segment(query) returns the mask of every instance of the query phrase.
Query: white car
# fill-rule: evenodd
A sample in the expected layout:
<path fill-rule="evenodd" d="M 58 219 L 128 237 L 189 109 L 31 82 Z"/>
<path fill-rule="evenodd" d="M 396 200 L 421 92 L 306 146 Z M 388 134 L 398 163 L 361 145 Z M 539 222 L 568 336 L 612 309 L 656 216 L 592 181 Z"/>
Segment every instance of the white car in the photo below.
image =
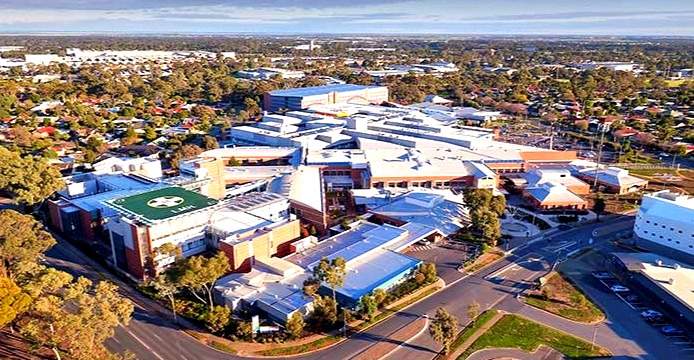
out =
<path fill-rule="evenodd" d="M 650 309 L 649 309 L 640 313 L 641 316 L 645 318 L 651 318 L 660 317 L 664 316 L 660 312 Z"/>
<path fill-rule="evenodd" d="M 614 285 L 610 287 L 610 290 L 614 292 L 627 292 L 631 291 L 626 287 L 621 285 Z"/>

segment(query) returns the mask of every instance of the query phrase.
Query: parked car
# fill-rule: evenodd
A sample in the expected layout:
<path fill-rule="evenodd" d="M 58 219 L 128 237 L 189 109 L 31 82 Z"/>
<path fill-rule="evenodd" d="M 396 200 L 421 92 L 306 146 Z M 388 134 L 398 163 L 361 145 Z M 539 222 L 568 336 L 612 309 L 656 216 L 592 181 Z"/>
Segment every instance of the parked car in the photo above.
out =
<path fill-rule="evenodd" d="M 642 317 L 646 318 L 657 317 L 663 317 L 663 314 L 657 311 L 650 309 L 643 311 L 640 313 Z"/>
<path fill-rule="evenodd" d="M 653 316 L 655 317 L 646 317 L 645 320 L 648 323 L 652 325 L 661 325 L 666 323 L 667 322 L 665 318 L 663 317 Z"/>
<path fill-rule="evenodd" d="M 571 227 L 569 225 L 565 224 L 560 224 L 558 227 L 559 230 L 561 231 L 565 231 L 571 229 Z"/>
<path fill-rule="evenodd" d="M 684 331 L 675 327 L 671 325 L 666 325 L 661 328 L 661 331 L 666 335 L 672 336 L 679 335 L 683 335 L 684 333 Z"/>
<path fill-rule="evenodd" d="M 610 290 L 616 293 L 619 292 L 628 292 L 631 290 L 626 287 L 621 285 L 614 285 L 610 287 Z"/>
<path fill-rule="evenodd" d="M 602 272 L 596 271 L 592 273 L 593 276 L 598 279 L 612 279 L 615 277 L 611 274 L 606 272 Z"/>
<path fill-rule="evenodd" d="M 632 294 L 625 296 L 625 300 L 629 302 L 636 302 L 640 300 L 638 296 L 633 294 Z"/>

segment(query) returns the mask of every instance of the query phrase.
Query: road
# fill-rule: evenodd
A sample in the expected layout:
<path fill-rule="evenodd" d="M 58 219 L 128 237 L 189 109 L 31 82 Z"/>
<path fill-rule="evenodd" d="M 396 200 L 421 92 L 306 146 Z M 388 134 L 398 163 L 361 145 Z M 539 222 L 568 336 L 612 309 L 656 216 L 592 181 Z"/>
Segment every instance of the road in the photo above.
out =
<path fill-rule="evenodd" d="M 355 335 L 345 341 L 326 350 L 292 358 L 297 359 L 350 359 L 366 351 L 380 341 L 387 341 L 393 334 L 424 314 L 432 316 L 439 307 L 444 307 L 459 318 L 463 324 L 466 320 L 467 304 L 475 300 L 485 309 L 502 305 L 509 301 L 516 302 L 515 295 L 531 285 L 534 278 L 547 271 L 555 260 L 570 251 L 586 245 L 592 236 L 600 242 L 626 226 L 628 219 L 621 218 L 610 223 L 606 222 L 574 229 L 553 235 L 551 244 L 541 241 L 520 249 L 510 256 L 476 274 L 461 278 L 437 293 L 419 302 L 364 332 Z M 147 300 L 141 295 L 108 274 L 107 271 L 59 238 L 59 243 L 48 253 L 47 263 L 77 275 L 82 275 L 98 281 L 106 277 L 120 284 L 124 294 L 136 303 L 134 316 L 128 326 L 118 328 L 114 337 L 106 343 L 109 349 L 121 353 L 127 349 L 139 359 L 146 360 L 243 359 L 239 357 L 219 352 L 200 343 L 180 330 L 170 319 L 165 310 Z M 388 359 L 430 359 L 442 348 L 424 334 L 403 345 L 390 355 Z M 637 344 L 627 341 L 615 333 L 602 332 L 598 343 L 611 349 L 618 349 L 620 355 L 639 357 L 649 353 Z M 593 231 L 599 227 L 607 227 L 607 230 L 594 236 Z"/>

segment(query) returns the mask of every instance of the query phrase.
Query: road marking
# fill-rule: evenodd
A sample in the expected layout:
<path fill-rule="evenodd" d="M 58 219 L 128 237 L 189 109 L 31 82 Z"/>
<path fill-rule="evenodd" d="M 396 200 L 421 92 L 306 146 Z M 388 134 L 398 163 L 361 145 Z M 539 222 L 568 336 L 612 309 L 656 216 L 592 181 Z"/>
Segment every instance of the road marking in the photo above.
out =
<path fill-rule="evenodd" d="M 162 360 L 166 360 L 163 358 L 152 349 L 144 342 L 133 333 L 129 330 L 125 328 L 122 328 L 137 341 L 141 344 L 146 348 L 159 359 Z"/>
<path fill-rule="evenodd" d="M 181 355 L 180 356 L 181 358 L 185 360 L 188 360 L 185 356 Z"/>
<path fill-rule="evenodd" d="M 421 330 L 420 331 L 408 339 L 404 341 L 403 341 L 395 348 L 380 358 L 382 359 L 386 359 L 397 350 L 405 344 L 407 344 L 414 339 L 418 337 L 422 334 L 428 329 L 428 325 L 431 319 L 427 318 L 425 319 L 425 323 Z"/>
<path fill-rule="evenodd" d="M 152 335 L 158 339 L 163 342 L 163 339 L 157 335 L 155 334 L 157 333 L 152 332 L 151 335 Z"/>
<path fill-rule="evenodd" d="M 483 278 L 486 279 L 498 278 L 502 274 L 507 271 L 513 268 L 521 269 L 520 264 L 534 262 L 542 260 L 544 257 L 540 255 L 536 257 L 530 255 L 538 255 L 533 253 L 530 253 L 518 259 L 519 260 L 525 257 L 529 258 L 525 261 L 517 261 L 507 265 L 493 273 Z"/>

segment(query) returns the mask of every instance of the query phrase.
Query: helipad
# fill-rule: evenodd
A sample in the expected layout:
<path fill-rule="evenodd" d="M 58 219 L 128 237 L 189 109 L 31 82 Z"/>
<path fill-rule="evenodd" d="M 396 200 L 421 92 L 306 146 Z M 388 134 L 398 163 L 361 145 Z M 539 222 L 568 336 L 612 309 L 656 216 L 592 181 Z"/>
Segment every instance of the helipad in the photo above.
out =
<path fill-rule="evenodd" d="M 118 210 L 124 212 L 137 216 L 141 219 L 153 221 L 162 220 L 194 211 L 200 210 L 210 206 L 216 205 L 219 201 L 194 192 L 178 187 L 167 187 L 151 191 L 109 201 L 110 204 Z"/>

